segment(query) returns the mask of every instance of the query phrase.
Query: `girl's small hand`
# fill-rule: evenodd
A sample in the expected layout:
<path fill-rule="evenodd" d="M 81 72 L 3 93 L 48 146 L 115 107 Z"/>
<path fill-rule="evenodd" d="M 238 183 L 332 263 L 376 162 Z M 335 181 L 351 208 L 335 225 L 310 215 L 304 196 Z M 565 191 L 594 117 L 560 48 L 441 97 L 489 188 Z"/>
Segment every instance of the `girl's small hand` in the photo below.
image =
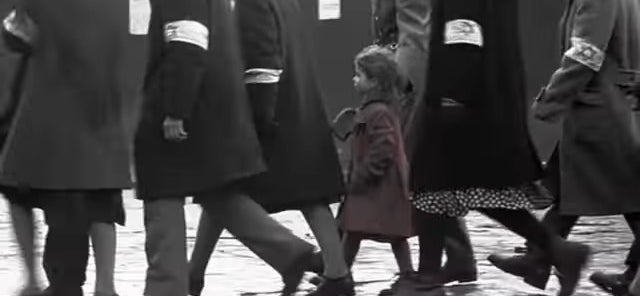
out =
<path fill-rule="evenodd" d="M 183 120 L 169 117 L 166 117 L 163 122 L 163 126 L 164 136 L 166 140 L 178 142 L 182 141 L 187 139 L 188 135 L 184 128 L 184 124 Z"/>

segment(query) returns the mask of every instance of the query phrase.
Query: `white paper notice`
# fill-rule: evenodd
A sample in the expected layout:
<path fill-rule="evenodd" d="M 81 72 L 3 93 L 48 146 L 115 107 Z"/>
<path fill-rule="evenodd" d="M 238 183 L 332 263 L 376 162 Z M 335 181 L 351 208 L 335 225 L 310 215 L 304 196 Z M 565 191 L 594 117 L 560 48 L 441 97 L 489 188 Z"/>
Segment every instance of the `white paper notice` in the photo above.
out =
<path fill-rule="evenodd" d="M 340 19 L 341 17 L 341 0 L 318 0 L 318 14 L 319 20 L 323 20 Z"/>
<path fill-rule="evenodd" d="M 129 30 L 130 34 L 137 35 L 144 35 L 148 34 L 149 23 L 150 21 L 151 9 L 149 0 L 129 0 Z"/>

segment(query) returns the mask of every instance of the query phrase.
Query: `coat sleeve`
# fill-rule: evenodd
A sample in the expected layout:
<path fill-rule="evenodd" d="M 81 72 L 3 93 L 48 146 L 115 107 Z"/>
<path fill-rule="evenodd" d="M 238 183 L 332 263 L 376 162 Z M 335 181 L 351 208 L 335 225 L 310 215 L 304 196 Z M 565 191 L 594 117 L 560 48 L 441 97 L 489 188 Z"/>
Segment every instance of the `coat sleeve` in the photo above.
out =
<path fill-rule="evenodd" d="M 164 54 L 161 62 L 163 69 L 163 101 L 165 116 L 177 119 L 189 119 L 191 115 L 198 97 L 206 67 L 206 58 L 209 47 L 209 32 L 208 6 L 205 0 L 159 0 L 158 9 L 162 15 L 162 20 L 164 40 Z"/>
<path fill-rule="evenodd" d="M 547 121 L 556 121 L 560 119 L 580 92 L 584 90 L 604 63 L 609 42 L 612 36 L 618 9 L 618 1 L 586 0 L 576 0 L 577 9 L 570 38 L 571 46 L 564 54 L 561 60 L 561 66 L 552 75 L 549 83 L 537 98 L 533 114 L 539 119 Z"/>
<path fill-rule="evenodd" d="M 280 34 L 282 32 L 275 8 L 269 0 L 244 0 L 237 2 L 236 9 L 238 17 L 243 56 L 245 64 L 245 80 L 252 109 L 257 132 L 262 139 L 273 134 L 276 125 L 275 118 L 280 79 L 284 70 L 284 51 Z"/>
<path fill-rule="evenodd" d="M 399 144 L 394 140 L 394 128 L 393 121 L 387 113 L 382 111 L 378 111 L 370 115 L 370 119 L 366 123 L 365 135 L 368 145 L 368 150 L 364 152 L 365 154 L 363 158 L 362 165 L 355 167 L 352 175 L 351 184 L 352 191 L 358 191 L 364 189 L 367 185 L 374 184 L 380 180 L 387 172 L 393 163 L 395 147 Z"/>

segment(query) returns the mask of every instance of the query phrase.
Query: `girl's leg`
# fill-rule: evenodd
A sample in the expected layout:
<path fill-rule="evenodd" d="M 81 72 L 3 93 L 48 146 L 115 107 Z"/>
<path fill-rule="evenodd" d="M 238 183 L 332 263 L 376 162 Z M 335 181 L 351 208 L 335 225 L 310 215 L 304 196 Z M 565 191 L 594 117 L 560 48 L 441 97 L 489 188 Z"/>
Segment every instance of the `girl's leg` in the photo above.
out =
<path fill-rule="evenodd" d="M 391 243 L 392 250 L 394 254 L 399 270 L 399 274 L 407 274 L 413 272 L 413 267 L 411 258 L 410 249 L 407 239 L 401 239 Z"/>
<path fill-rule="evenodd" d="M 91 224 L 90 235 L 93 249 L 96 268 L 96 273 L 95 292 L 99 295 L 111 296 L 116 295 L 114 280 L 115 262 L 117 239 L 116 231 L 114 223 L 109 223 L 95 222 Z"/>
<path fill-rule="evenodd" d="M 15 236 L 20 249 L 26 271 L 27 271 L 27 284 L 25 290 L 35 290 L 39 289 L 38 279 L 37 281 L 36 262 L 34 253 L 35 243 L 35 224 L 33 210 L 24 206 L 12 203 L 10 206 L 10 212 Z"/>
<path fill-rule="evenodd" d="M 357 255 L 359 251 L 362 238 L 360 235 L 350 232 L 344 232 L 343 234 L 342 243 L 344 251 L 345 259 L 347 265 L 349 269 L 351 269 Z"/>

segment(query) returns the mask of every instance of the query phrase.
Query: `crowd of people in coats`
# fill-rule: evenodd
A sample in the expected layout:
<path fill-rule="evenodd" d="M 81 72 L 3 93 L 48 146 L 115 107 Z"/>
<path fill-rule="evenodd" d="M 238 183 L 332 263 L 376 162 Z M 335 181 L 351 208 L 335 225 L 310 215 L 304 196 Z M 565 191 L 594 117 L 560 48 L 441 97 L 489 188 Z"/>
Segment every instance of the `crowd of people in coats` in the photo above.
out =
<path fill-rule="evenodd" d="M 8 94 L 12 99 L 2 117 L 3 140 L 0 161 L 0 182 L 3 195 L 8 199 L 15 232 L 28 274 L 21 296 L 82 296 L 91 240 L 97 269 L 95 295 L 114 296 L 115 224 L 126 224 L 121 191 L 133 188 L 144 205 L 147 268 L 144 296 L 200 296 L 204 286 L 205 271 L 224 228 L 282 276 L 282 295 L 294 295 L 306 271 L 318 273 L 311 296 L 355 296 L 352 268 L 362 239 L 389 243 L 398 264 L 398 279 L 379 295 L 434 293 L 450 282 L 475 282 L 479 274 L 463 216 L 475 209 L 527 240 L 526 253 L 509 256 L 494 254 L 487 259 L 501 270 L 522 278 L 526 283 L 544 290 L 554 266 L 561 286 L 558 295 L 573 295 L 591 252 L 589 247 L 566 239 L 580 216 L 624 215 L 636 239 L 640 234 L 640 126 L 635 120 L 632 101 L 640 97 L 640 2 L 636 0 L 569 0 L 561 25 L 561 63 L 528 109 L 518 27 L 518 1 L 412 0 L 372 0 L 374 43 L 355 55 L 353 85 L 362 102 L 329 121 L 316 75 L 310 37 L 297 0 L 151 0 L 151 18 L 148 30 L 148 58 L 144 80 L 123 79 L 135 57 L 127 46 L 128 1 L 72 0 L 43 1 L 11 0 L 13 9 L 3 21 L 3 43 L 21 57 L 11 72 Z M 630 248 L 624 274 L 596 272 L 589 279 L 613 295 L 640 295 L 640 244 L 637 239 Z M 561 123 L 562 133 L 552 157 L 543 164 L 534 146 L 526 122 L 530 111 L 537 120 Z M 43 209 L 48 226 L 43 263 L 49 286 L 43 290 L 36 277 L 33 208 Z M 320 252 L 268 215 L 287 210 L 300 210 L 315 236 Z M 184 207 L 186 196 L 203 207 L 193 253 L 187 258 Z M 350 160 L 345 178 L 333 141 L 350 141 Z M 414 269 L 407 239 L 417 235 L 419 243 L 419 268 Z M 550 196 L 549 209 L 541 222 L 530 211 Z M 341 202 L 336 218 L 328 205 Z"/>

